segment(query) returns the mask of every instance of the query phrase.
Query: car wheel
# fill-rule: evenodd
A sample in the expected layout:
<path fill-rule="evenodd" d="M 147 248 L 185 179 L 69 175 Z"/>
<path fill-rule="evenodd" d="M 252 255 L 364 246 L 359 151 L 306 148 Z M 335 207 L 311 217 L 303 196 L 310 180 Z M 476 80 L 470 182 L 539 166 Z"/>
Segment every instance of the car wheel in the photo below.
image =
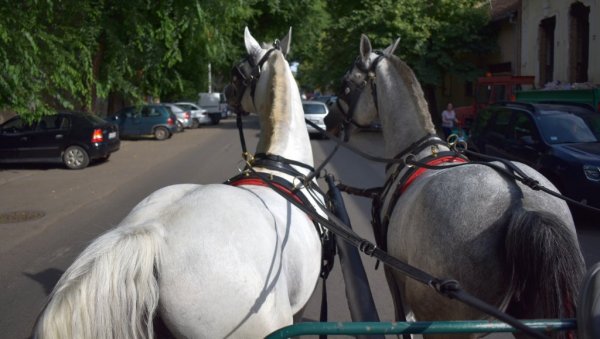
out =
<path fill-rule="evenodd" d="M 170 137 L 169 133 L 167 129 L 163 127 L 156 127 L 154 131 L 154 135 L 157 140 L 164 140 Z"/>
<path fill-rule="evenodd" d="M 63 156 L 63 162 L 67 168 L 72 169 L 82 169 L 88 166 L 89 162 L 89 157 L 86 151 L 82 148 L 78 146 L 70 146 L 64 151 Z"/>
<path fill-rule="evenodd" d="M 176 125 L 177 129 L 177 132 L 182 132 L 184 131 L 184 127 L 182 123 L 178 121 L 177 121 Z"/>
<path fill-rule="evenodd" d="M 199 128 L 200 123 L 199 123 L 198 119 L 194 119 L 192 120 L 192 124 L 191 128 Z"/>

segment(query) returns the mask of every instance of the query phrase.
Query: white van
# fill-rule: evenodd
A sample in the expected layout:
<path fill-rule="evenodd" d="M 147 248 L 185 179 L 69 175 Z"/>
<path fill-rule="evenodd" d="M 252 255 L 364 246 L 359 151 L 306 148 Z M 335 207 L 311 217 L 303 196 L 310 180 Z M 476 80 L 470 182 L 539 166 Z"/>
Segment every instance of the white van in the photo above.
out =
<path fill-rule="evenodd" d="M 212 114 L 218 113 L 220 118 L 227 118 L 227 105 L 224 94 L 219 92 L 213 92 L 209 93 L 203 92 L 199 93 L 198 106 L 204 109 L 211 115 L 211 119 L 214 115 Z"/>

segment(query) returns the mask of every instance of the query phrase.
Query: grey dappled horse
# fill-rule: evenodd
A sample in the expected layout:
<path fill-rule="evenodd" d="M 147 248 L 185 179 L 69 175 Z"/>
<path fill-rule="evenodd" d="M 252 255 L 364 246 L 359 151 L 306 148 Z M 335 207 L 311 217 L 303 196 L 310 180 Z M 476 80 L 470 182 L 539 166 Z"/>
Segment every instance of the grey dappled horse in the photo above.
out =
<path fill-rule="evenodd" d="M 418 175 L 405 176 L 411 166 L 393 165 L 386 170 L 387 184 L 376 219 L 389 227 L 385 240 L 390 254 L 437 277 L 457 279 L 466 291 L 518 318 L 574 318 L 574 302 L 584 270 L 584 263 L 579 247 L 572 217 L 565 202 L 546 193 L 534 190 L 487 166 L 471 164 L 442 169 L 430 169 Z M 360 45 L 360 53 L 352 67 L 344 76 L 339 109 L 335 107 L 329 121 L 340 121 L 339 114 L 345 110 L 345 120 L 352 119 L 357 125 L 369 125 L 377 116 L 381 120 L 386 158 L 397 156 L 440 166 L 462 164 L 464 160 L 449 149 L 448 144 L 437 137 L 420 84 L 411 69 L 393 53 L 398 44 L 399 39 L 382 52 L 374 52 L 368 38 L 362 35 Z M 409 319 L 422 321 L 479 319 L 487 316 L 467 306 L 440 296 L 428 287 L 386 267 L 386 275 L 398 313 L 404 311 Z M 544 186 L 557 190 L 547 179 L 531 168 L 521 163 L 513 163 L 521 170 Z"/>
<path fill-rule="evenodd" d="M 174 336 L 189 338 L 261 338 L 280 328 L 293 323 L 293 318 L 308 301 L 317 282 L 321 266 L 321 242 L 314 224 L 304 213 L 270 188 L 241 181 L 237 186 L 218 184 L 185 184 L 166 187 L 155 192 L 139 203 L 117 227 L 98 238 L 76 259 L 57 284 L 35 328 L 35 338 L 153 338 L 152 318 L 158 313 Z M 235 96 L 245 111 L 258 113 L 262 125 L 257 153 L 282 157 L 310 167 L 314 163 L 298 88 L 285 57 L 289 47 L 291 31 L 278 45 L 280 49 L 266 49 L 260 46 L 246 28 L 244 37 L 248 57 L 238 68 L 253 74 L 253 84 Z M 254 171 L 272 174 L 291 183 L 297 175 L 307 175 L 308 168 L 282 164 L 291 175 L 256 165 Z M 318 196 L 308 203 L 317 206 Z"/>

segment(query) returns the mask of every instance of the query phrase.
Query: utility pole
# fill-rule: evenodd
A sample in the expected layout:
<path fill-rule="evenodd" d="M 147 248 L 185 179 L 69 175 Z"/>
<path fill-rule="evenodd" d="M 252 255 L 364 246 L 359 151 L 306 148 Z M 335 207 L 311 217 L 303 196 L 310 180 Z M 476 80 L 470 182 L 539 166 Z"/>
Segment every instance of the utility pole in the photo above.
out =
<path fill-rule="evenodd" d="M 211 63 L 208 63 L 208 93 L 210 93 L 212 92 L 211 77 Z"/>

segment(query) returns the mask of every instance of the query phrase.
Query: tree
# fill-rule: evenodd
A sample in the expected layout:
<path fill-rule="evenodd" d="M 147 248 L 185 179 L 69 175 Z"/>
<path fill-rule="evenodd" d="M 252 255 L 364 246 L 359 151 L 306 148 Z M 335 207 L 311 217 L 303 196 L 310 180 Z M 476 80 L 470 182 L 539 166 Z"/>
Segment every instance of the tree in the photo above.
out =
<path fill-rule="evenodd" d="M 472 54 L 476 55 L 488 52 L 495 47 L 493 40 L 484 28 L 489 20 L 487 2 L 479 0 L 436 0 L 432 1 L 410 0 L 395 1 L 391 0 L 363 0 L 359 1 L 347 0 L 331 0 L 329 4 L 329 12 L 336 13 L 337 17 L 333 24 L 325 41 L 324 59 L 330 63 L 318 73 L 314 71 L 317 67 L 311 65 L 311 77 L 324 85 L 330 85 L 329 80 L 341 77 L 357 55 L 360 34 L 364 33 L 368 35 L 375 48 L 385 48 L 395 39 L 400 37 L 401 41 L 396 53 L 412 67 L 428 95 L 429 100 L 435 100 L 433 88 L 441 84 L 444 74 L 449 73 L 458 74 L 468 79 L 476 76 L 480 71 L 465 56 Z"/>
<path fill-rule="evenodd" d="M 30 0 L 13 4 L 4 0 L 0 7 L 0 88 L 0 109 L 11 110 L 32 119 L 59 109 L 78 109 L 94 111 L 96 99 L 117 99 L 125 103 L 139 103 L 150 97 L 171 100 L 196 97 L 197 93 L 207 88 L 207 64 L 211 63 L 217 87 L 222 87 L 228 81 L 232 63 L 243 55 L 243 29 L 247 24 L 256 36 L 278 38 L 285 34 L 290 26 L 294 26 L 294 54 L 299 58 L 310 58 L 313 47 L 321 37 L 327 17 L 324 0 L 314 1 L 304 0 L 293 2 L 244 0 L 234 1 L 206 0 L 171 0 L 156 2 L 142 0 L 120 1 Z"/>
<path fill-rule="evenodd" d="M 95 4 L 87 3 L 40 1 L 24 1 L 22 2 L 4 2 L 0 7 L 0 110 L 9 109 L 32 119 L 36 116 L 52 112 L 55 106 L 73 108 L 90 103 L 90 86 L 93 81 L 91 63 L 100 12 Z"/>
<path fill-rule="evenodd" d="M 487 21 L 487 8 L 482 0 L 397 0 L 299 0 L 294 2 L 274 0 L 169 0 L 157 2 L 142 0 L 121 1 L 111 0 L 27 0 L 20 2 L 0 2 L 0 110 L 11 110 L 33 119 L 62 108 L 94 111 L 96 99 L 117 99 L 125 103 L 139 103 L 151 96 L 166 100 L 195 99 L 198 92 L 207 90 L 208 62 L 212 67 L 214 86 L 219 91 L 229 79 L 231 67 L 244 54 L 242 29 L 247 25 L 256 37 L 268 41 L 281 37 L 293 26 L 292 48 L 288 60 L 300 62 L 298 80 L 303 87 L 330 89 L 338 87 L 338 81 L 357 53 L 360 33 L 366 33 L 376 47 L 385 47 L 400 35 L 402 41 L 397 53 L 411 66 L 426 89 L 438 85 L 446 72 L 471 76 L 477 69 L 464 59 L 464 54 L 485 52 L 491 47 L 481 29 Z"/>

